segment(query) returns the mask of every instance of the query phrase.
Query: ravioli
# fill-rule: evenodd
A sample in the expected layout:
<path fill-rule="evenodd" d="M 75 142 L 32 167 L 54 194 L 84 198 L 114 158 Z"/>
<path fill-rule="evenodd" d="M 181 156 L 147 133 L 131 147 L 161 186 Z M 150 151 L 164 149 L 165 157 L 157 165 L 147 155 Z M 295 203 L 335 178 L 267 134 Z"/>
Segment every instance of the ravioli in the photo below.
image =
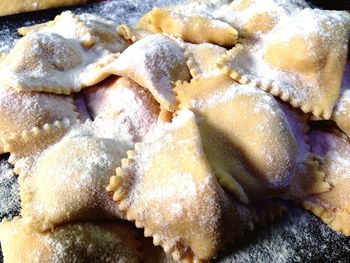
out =
<path fill-rule="evenodd" d="M 31 263 L 40 262 L 112 262 L 120 263 L 129 262 L 140 262 L 141 253 L 138 249 L 139 245 L 136 239 L 135 231 L 128 225 L 123 222 L 113 222 L 81 223 L 69 224 L 59 227 L 52 232 L 40 233 L 34 231 L 27 226 L 27 221 L 23 218 L 15 218 L 11 221 L 3 221 L 0 225 L 0 239 L 5 262 L 27 262 Z"/>
<path fill-rule="evenodd" d="M 109 129 L 121 130 L 122 133 L 131 135 L 133 141 L 138 142 L 152 129 L 157 125 L 158 118 L 160 113 L 160 109 L 159 105 L 152 95 L 145 89 L 130 79 L 123 77 L 112 77 L 96 86 L 85 89 L 84 92 L 85 99 L 90 113 L 95 121 L 110 121 L 111 125 Z"/>
<path fill-rule="evenodd" d="M 309 134 L 312 144 L 312 151 L 317 154 L 322 158 L 322 168 L 324 171 L 326 176 L 326 180 L 332 186 L 329 192 L 310 196 L 304 199 L 303 204 L 305 208 L 313 213 L 320 218 L 333 229 L 342 233 L 348 237 L 350 234 L 350 218 L 349 207 L 350 202 L 349 193 L 350 178 L 349 169 L 350 144 L 348 139 L 338 135 L 333 132 L 328 132 L 316 130 L 312 130 Z"/>
<path fill-rule="evenodd" d="M 8 142 L 11 154 L 15 156 L 15 171 L 19 173 L 19 179 L 21 202 L 22 209 L 21 214 L 38 230 L 45 231 L 65 222 L 112 218 L 123 218 L 123 213 L 115 206 L 111 197 L 104 189 L 126 151 L 132 147 L 132 143 L 123 138 L 111 136 L 104 128 L 88 121 L 83 124 L 77 124 L 71 127 L 69 132 L 48 144 L 49 140 L 41 135 L 37 140 L 43 139 L 47 144 L 39 150 L 36 154 L 30 153 L 30 157 L 23 153 L 23 146 L 17 150 Z M 35 138 L 30 138 L 30 143 L 35 143 Z M 17 144 L 21 145 L 20 140 L 15 140 Z"/>
<path fill-rule="evenodd" d="M 283 204 L 287 200 L 299 203 L 319 217 L 335 230 L 350 236 L 348 202 L 349 139 L 349 88 L 347 60 L 350 15 L 346 12 L 311 9 L 304 0 L 218 0 L 212 1 L 199 0 L 172 7 L 156 8 L 143 16 L 136 25 L 117 24 L 92 14 L 77 15 L 66 11 L 49 22 L 18 29 L 23 36 L 9 53 L 0 55 L 0 152 L 10 152 L 9 160 L 19 179 L 21 203 L 21 218 L 0 223 L 0 237 L 6 261 L 143 262 L 209 262 L 230 242 L 239 240 L 246 232 L 282 216 L 286 209 Z M 144 230 L 145 239 L 127 223 L 119 219 L 131 221 Z"/>
<path fill-rule="evenodd" d="M 51 124 L 57 121 L 61 121 L 66 118 L 73 121 L 77 120 L 79 116 L 72 98 L 58 95 L 41 93 L 27 92 L 17 92 L 17 91 L 5 86 L 0 86 L 0 138 L 11 136 L 12 133 L 19 133 L 30 130 L 36 127 L 41 127 L 45 124 Z M 0 143 L 0 148 L 3 148 L 1 141 Z"/>
<path fill-rule="evenodd" d="M 182 49 L 178 43 L 170 38 L 159 34 L 155 34 L 146 37 L 135 43 L 125 50 L 110 66 L 113 74 L 120 76 L 128 77 L 143 87 L 149 90 L 154 97 L 160 104 L 161 108 L 168 111 L 173 111 L 175 107 L 175 96 L 173 92 L 173 83 L 180 80 L 184 81 L 190 79 L 190 74 L 186 64 L 186 59 Z"/>
<path fill-rule="evenodd" d="M 251 201 L 267 199 L 275 195 L 281 195 L 286 189 L 293 178 L 302 173 L 297 166 L 309 166 L 308 148 L 303 145 L 299 146 L 303 141 L 303 137 L 299 135 L 299 142 L 297 143 L 296 132 L 291 131 L 292 120 L 286 116 L 273 96 L 251 85 L 241 85 L 231 80 L 226 76 L 222 75 L 217 77 L 200 79 L 178 85 L 176 89 L 180 109 L 189 109 L 195 112 L 201 133 L 206 154 L 220 183 L 231 192 L 242 202 L 247 204 Z M 312 176 L 313 172 L 305 168 L 309 171 L 307 176 Z"/>
<path fill-rule="evenodd" d="M 178 112 L 178 116 L 171 123 L 159 126 L 152 136 L 148 136 L 141 144 L 136 144 L 135 151 L 128 152 L 128 158 L 122 160 L 122 167 L 117 168 L 115 176 L 111 177 L 107 190 L 113 192 L 113 199 L 119 203 L 119 208 L 126 212 L 127 219 L 135 221 L 136 226 L 144 228 L 145 236 L 152 236 L 154 245 L 161 245 L 167 253 L 171 254 L 175 259 L 185 261 L 203 261 L 208 260 L 214 256 L 224 243 L 241 234 L 243 230 L 253 223 L 253 219 L 249 210 L 233 200 L 220 188 L 212 169 L 205 155 L 199 131 L 192 112 L 186 110 Z M 229 232 L 224 229 L 231 229 Z M 182 224 L 178 224 L 181 220 Z"/>
<path fill-rule="evenodd" d="M 220 63 L 221 68 L 234 79 L 242 83 L 251 82 L 303 111 L 325 119 L 329 119 L 339 94 L 348 48 L 350 15 L 344 11 L 328 11 L 306 8 L 299 11 L 295 11 L 288 16 L 281 18 L 274 28 L 267 34 L 258 40 L 242 39 L 241 44 L 236 46 L 226 54 Z"/>
<path fill-rule="evenodd" d="M 178 7 L 170 7 L 168 8 L 155 8 L 140 19 L 138 23 L 138 28 L 156 33 L 165 33 L 170 34 L 192 43 L 211 43 L 226 46 L 232 46 L 236 43 L 238 36 L 237 31 L 230 25 L 224 22 L 206 15 L 196 14 L 189 14 L 186 12 L 186 8 Z"/>
<path fill-rule="evenodd" d="M 104 49 L 112 53 L 122 52 L 128 46 L 128 42 L 127 42 L 117 34 L 116 30 L 117 24 L 111 21 L 105 19 L 97 15 L 86 13 L 79 15 L 75 15 L 70 11 L 64 11 L 53 20 L 45 23 L 32 26 L 19 28 L 18 31 L 23 36 L 36 33 L 53 33 L 58 34 L 65 38 L 77 39 L 85 48 Z"/>

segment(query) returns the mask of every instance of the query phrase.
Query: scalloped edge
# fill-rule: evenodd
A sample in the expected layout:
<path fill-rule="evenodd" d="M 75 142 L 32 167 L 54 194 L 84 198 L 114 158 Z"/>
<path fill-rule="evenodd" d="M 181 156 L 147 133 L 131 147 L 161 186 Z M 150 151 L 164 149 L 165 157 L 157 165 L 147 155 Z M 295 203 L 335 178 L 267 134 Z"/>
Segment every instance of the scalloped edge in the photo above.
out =
<path fill-rule="evenodd" d="M 277 220 L 282 218 L 288 211 L 287 207 L 284 205 L 279 201 L 271 200 L 272 201 L 267 201 L 266 205 L 266 209 L 260 209 L 260 207 L 254 208 L 256 207 L 251 208 L 252 212 L 251 212 L 254 216 L 254 222 L 256 226 L 265 226 Z M 265 204 L 263 202 L 262 204 L 263 208 Z"/>
<path fill-rule="evenodd" d="M 132 42 L 133 43 L 137 42 L 138 40 L 135 33 L 133 31 L 131 27 L 126 24 L 122 24 L 117 27 L 117 32 L 118 36 L 122 37 L 124 39 Z"/>
<path fill-rule="evenodd" d="M 67 119 L 69 118 L 65 118 L 60 121 L 56 121 L 52 123 L 47 123 L 40 128 L 39 127 L 35 127 L 30 130 L 25 130 L 20 133 L 13 133 L 9 135 L 6 139 L 2 139 L 6 148 L 10 152 L 10 156 L 8 162 L 14 166 L 13 171 L 18 175 L 19 175 L 18 179 L 20 184 L 20 192 L 22 212 L 23 212 L 23 204 L 26 203 L 26 204 L 31 203 L 33 199 L 34 193 L 26 184 L 21 184 L 22 180 L 25 180 L 29 175 L 27 169 L 22 167 L 20 160 L 27 157 L 17 156 L 11 152 L 13 142 L 18 142 L 18 141 L 26 143 L 31 141 L 34 137 L 37 140 L 44 136 L 58 136 L 58 140 L 66 134 L 72 126 L 76 124 L 82 122 L 78 119 L 74 120 Z M 55 226 L 49 219 L 45 218 L 40 221 L 36 220 L 30 216 L 24 217 L 32 228 L 37 230 L 43 232 L 48 230 L 53 231 Z M 51 144 L 47 146 L 48 148 Z"/>
<path fill-rule="evenodd" d="M 137 150 L 141 147 L 142 143 L 136 143 L 133 150 L 127 151 L 127 158 L 123 158 L 121 161 L 121 167 L 116 168 L 116 174 L 110 178 L 109 184 L 106 188 L 106 191 L 113 192 L 113 200 L 118 203 L 118 208 L 126 213 L 126 219 L 134 222 L 137 228 L 144 228 L 144 237 L 152 237 L 154 246 L 161 246 L 166 253 L 172 256 L 173 260 L 189 263 L 203 263 L 208 262 L 197 258 L 193 254 L 192 250 L 190 249 L 185 252 L 181 252 L 177 247 L 178 243 L 167 242 L 161 240 L 160 235 L 157 231 L 148 227 L 136 219 L 136 217 L 131 211 L 127 209 L 127 204 L 126 197 L 128 193 L 128 187 L 123 186 L 124 182 L 124 177 L 127 176 L 123 170 L 123 169 L 127 167 L 134 162 Z"/>
<path fill-rule="evenodd" d="M 152 237 L 154 245 L 162 247 L 166 254 L 171 255 L 174 260 L 183 262 L 194 263 L 204 263 L 208 261 L 197 258 L 193 253 L 190 247 L 186 247 L 187 249 L 182 252 L 177 248 L 179 244 L 178 242 L 173 243 L 173 242 L 162 241 L 159 234 L 156 230 L 149 227 L 137 220 L 135 214 L 127 208 L 127 202 L 126 197 L 128 196 L 130 181 L 134 181 L 132 173 L 131 175 L 125 172 L 126 169 L 135 162 L 135 158 L 137 155 L 137 151 L 142 147 L 143 143 L 135 143 L 134 150 L 127 151 L 127 157 L 121 160 L 121 166 L 116 168 L 115 175 L 110 177 L 109 185 L 106 187 L 106 191 L 111 192 L 113 200 L 118 203 L 118 208 L 126 214 L 126 219 L 134 222 L 137 228 L 144 228 L 144 237 Z M 252 209 L 243 205 L 247 210 L 250 216 L 243 228 L 235 233 L 234 237 L 242 237 L 247 230 L 253 231 L 257 223 L 263 219 L 262 217 L 258 217 L 256 212 Z M 223 241 L 222 246 L 218 249 L 217 253 L 225 249 L 226 246 L 235 241 L 235 239 Z M 273 216 L 266 216 L 265 222 L 269 218 L 270 221 L 281 214 L 281 210 L 276 211 Z M 216 175 L 215 178 L 222 190 L 223 189 Z M 126 177 L 130 178 L 132 179 L 123 179 Z M 216 254 L 212 257 L 215 258 Z"/>
<path fill-rule="evenodd" d="M 3 138 L 5 141 L 7 137 L 10 137 L 14 135 L 12 134 L 17 134 L 25 132 L 26 130 L 29 131 L 28 129 L 23 130 L 9 133 L 0 132 L 0 154 L 6 153 L 5 148 L 3 141 Z M 70 105 L 70 109 L 76 114 L 75 119 L 66 118 L 66 117 L 60 121 L 64 121 L 64 119 L 67 119 L 71 121 L 76 122 L 79 118 L 80 120 L 80 115 L 78 111 L 77 107 L 74 103 L 74 99 L 71 97 L 65 97 Z M 37 126 L 33 126 L 30 130 L 31 130 L 35 128 Z M 57 121 L 53 121 L 52 124 L 56 122 Z M 47 124 L 46 122 L 44 125 Z"/>
<path fill-rule="evenodd" d="M 198 63 L 196 63 L 188 49 L 183 41 L 179 43 L 182 47 L 184 51 L 184 55 L 185 55 L 187 61 L 186 63 L 192 77 L 192 79 L 198 79 L 202 78 L 202 73 L 198 69 Z M 209 43 L 205 43 L 197 44 L 189 43 L 195 45 L 209 44 L 221 47 L 221 46 L 215 44 Z M 220 68 L 216 64 L 218 70 L 220 71 Z M 214 76 L 210 76 L 208 77 L 212 77 Z M 220 59 L 219 60 L 220 62 Z"/>
<path fill-rule="evenodd" d="M 192 58 L 190 54 L 190 53 L 186 47 L 185 43 L 181 42 L 180 41 L 180 45 L 183 50 L 186 60 L 186 64 L 188 68 L 191 75 L 192 79 L 196 79 L 200 78 L 200 74 L 195 64 L 196 64 L 194 60 Z"/>
<path fill-rule="evenodd" d="M 308 181 L 315 183 L 310 190 L 310 192 L 305 193 L 308 195 L 312 194 L 316 194 L 326 192 L 330 190 L 330 186 L 325 179 L 325 174 L 322 169 L 320 158 L 316 155 L 311 152 L 310 138 L 306 135 L 310 128 L 307 123 L 308 119 L 308 116 L 301 116 L 305 122 L 304 133 L 302 137 L 304 141 L 307 146 L 307 154 L 306 158 L 302 163 L 305 167 L 305 169 L 298 172 L 302 173 L 300 179 L 311 177 L 314 179 Z"/>
<path fill-rule="evenodd" d="M 321 220 L 335 231 L 339 232 L 346 236 L 350 236 L 350 226 L 348 227 L 341 226 L 341 221 L 345 219 L 342 219 L 339 213 L 335 213 L 330 209 L 325 208 L 318 205 L 310 201 L 304 201 L 302 205 L 307 210 L 311 212 L 316 216 L 320 218 Z M 339 212 L 346 217 L 348 222 L 350 222 L 350 213 L 343 209 L 341 209 L 337 212 Z"/>
<path fill-rule="evenodd" d="M 309 195 L 322 193 L 326 192 L 330 190 L 330 185 L 326 182 L 325 178 L 325 174 L 322 170 L 318 156 L 312 153 L 309 153 L 306 160 L 305 160 L 304 164 L 306 168 L 304 172 L 300 177 L 302 179 L 304 178 L 309 179 L 305 181 L 312 182 L 312 186 L 306 188 L 310 190 L 304 193 L 307 195 Z M 307 182 L 303 181 L 305 182 L 301 182 L 304 187 Z"/>
<path fill-rule="evenodd" d="M 49 85 L 44 85 L 46 84 L 36 86 L 32 85 L 29 86 L 25 85 L 25 81 L 19 81 L 16 76 L 12 76 L 8 77 L 0 81 L 4 84 L 11 87 L 16 90 L 20 92 L 44 92 L 53 94 L 64 95 L 70 95 L 73 93 L 78 93 L 83 89 L 97 84 L 112 75 L 113 75 L 110 65 L 118 58 L 121 53 L 112 53 L 100 58 L 92 63 L 83 66 L 83 70 L 78 70 L 74 73 L 80 77 L 79 82 L 76 87 L 72 84 L 71 86 Z M 81 67 L 81 63 L 80 65 L 67 71 L 73 70 Z"/>
<path fill-rule="evenodd" d="M 230 65 L 231 57 L 236 56 L 234 55 L 245 47 L 241 44 L 238 44 L 230 50 L 226 52 L 226 54 L 218 61 L 217 65 L 221 71 L 229 76 L 236 81 L 244 85 L 251 84 L 279 98 L 285 102 L 289 103 L 292 107 L 301 109 L 305 114 L 312 113 L 316 117 L 321 117 L 327 120 L 331 118 L 332 112 L 324 111 L 312 106 L 304 105 L 294 97 L 289 94 L 281 89 L 273 85 L 271 80 L 265 82 L 265 81 L 257 79 L 253 79 L 246 75 L 240 73 L 234 69 Z"/>
<path fill-rule="evenodd" d="M 132 44 L 138 41 L 147 36 L 148 33 L 150 35 L 155 33 L 148 31 L 135 28 L 130 26 L 126 24 L 120 24 L 117 28 L 117 35 L 121 37 L 125 40 L 127 41 L 131 41 Z M 144 32 L 144 36 L 143 34 Z"/>
<path fill-rule="evenodd" d="M 155 23 L 152 21 L 154 16 L 154 11 L 160 10 L 167 13 L 168 17 L 165 18 L 169 20 L 169 16 L 172 20 L 183 20 L 179 23 L 182 24 L 182 29 L 175 33 L 170 33 L 175 37 L 183 39 L 187 42 L 198 44 L 209 43 L 221 46 L 231 47 L 236 44 L 239 38 L 239 33 L 236 28 L 229 23 L 221 19 L 211 16 L 202 15 L 198 14 L 192 15 L 182 18 L 181 13 L 177 12 L 179 11 L 169 9 L 169 7 L 154 7 L 146 13 L 141 16 L 137 23 L 137 28 L 140 28 L 140 21 L 147 18 L 147 24 L 153 28 L 151 30 L 150 27 L 147 28 L 151 33 L 153 29 L 155 33 L 170 34 L 159 28 L 159 23 Z M 224 29 L 219 27 L 220 32 L 225 31 L 223 34 L 232 34 L 229 43 L 222 43 L 225 41 L 217 41 L 217 37 L 215 41 L 209 41 L 209 37 L 201 41 L 194 41 L 190 39 L 184 39 L 184 23 L 188 23 L 188 18 L 195 17 L 199 17 L 210 20 L 210 25 L 212 26 L 219 22 L 225 25 Z M 174 14 L 171 14 L 171 11 L 175 11 L 175 17 L 174 19 Z M 143 30 L 147 29 L 142 28 Z M 176 21 L 174 22 L 180 22 Z"/>
<path fill-rule="evenodd" d="M 127 220 L 134 222 L 137 228 L 144 228 L 144 237 L 152 237 L 154 246 L 162 246 L 164 250 L 167 254 L 171 254 L 175 260 L 183 260 L 185 263 L 187 258 L 176 249 L 176 244 L 172 244 L 162 241 L 158 233 L 154 230 L 146 226 L 142 223 L 136 219 L 136 217 L 132 212 L 127 209 L 126 196 L 128 192 L 127 187 L 123 186 L 124 181 L 124 177 L 127 176 L 123 170 L 123 168 L 127 168 L 133 162 L 136 155 L 136 151 L 143 143 L 135 143 L 135 150 L 129 150 L 127 153 L 127 158 L 123 158 L 121 161 L 121 167 L 116 168 L 115 175 L 110 178 L 110 182 L 106 189 L 109 192 L 113 192 L 113 200 L 117 202 L 119 209 L 126 212 L 126 216 Z M 192 262 L 191 260 L 186 262 Z"/>
<path fill-rule="evenodd" d="M 30 91 L 31 92 L 44 92 L 56 94 L 61 95 L 69 95 L 73 93 L 77 93 L 80 92 L 83 87 L 70 87 L 72 88 L 61 86 L 49 86 L 51 87 L 45 86 L 40 86 L 30 87 L 25 85 L 24 83 L 15 81 L 16 80 L 9 80 L 8 78 L 6 85 L 10 86 L 20 92 L 26 92 Z"/>
<path fill-rule="evenodd" d="M 175 84 L 180 80 L 170 80 L 170 95 L 174 95 L 174 100 L 173 102 L 158 94 L 162 94 L 156 89 L 153 84 L 148 87 L 148 88 L 133 79 L 131 79 L 141 86 L 148 90 L 159 104 L 162 112 L 175 112 L 176 108 L 176 95 L 174 92 Z M 157 34 L 162 36 L 167 37 L 176 43 L 182 52 L 183 54 L 184 50 L 181 44 L 180 44 L 182 40 L 171 35 L 163 33 L 162 33 Z M 108 67 L 107 72 L 112 72 L 111 74 L 113 75 L 131 78 L 126 74 L 121 74 L 115 70 L 113 68 L 113 63 L 111 63 Z M 186 67 L 188 71 L 189 77 L 191 77 L 191 75 L 188 68 L 186 63 Z M 168 114 L 162 114 L 162 116 L 166 116 Z M 116 59 L 120 54 L 122 53 L 118 53 Z M 186 58 L 184 54 L 184 56 L 186 62 Z M 165 120 L 167 119 L 166 117 Z"/>
<path fill-rule="evenodd" d="M 66 130 L 70 127 L 76 123 L 80 123 L 80 119 L 73 120 L 67 119 L 69 118 L 65 118 L 61 120 L 57 120 L 51 123 L 44 124 L 41 128 L 37 127 L 33 127 L 32 129 L 28 130 L 24 130 L 18 133 L 9 133 L 4 137 L 0 138 L 4 146 L 5 151 L 10 153 L 9 162 L 13 165 L 15 165 L 14 172 L 19 174 L 19 167 L 16 168 L 16 164 L 19 160 L 11 153 L 12 147 L 13 142 L 23 141 L 24 142 L 29 142 L 32 137 L 36 137 L 36 138 L 40 137 L 45 134 L 53 134 L 59 130 Z"/>

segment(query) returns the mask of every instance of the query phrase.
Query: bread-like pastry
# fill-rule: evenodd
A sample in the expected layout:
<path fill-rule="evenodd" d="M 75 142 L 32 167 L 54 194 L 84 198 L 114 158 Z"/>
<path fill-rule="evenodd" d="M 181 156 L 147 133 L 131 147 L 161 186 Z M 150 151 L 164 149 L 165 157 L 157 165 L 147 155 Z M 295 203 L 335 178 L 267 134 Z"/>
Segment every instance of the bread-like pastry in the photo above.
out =
<path fill-rule="evenodd" d="M 117 221 L 112 223 L 105 222 L 89 223 L 79 223 L 69 224 L 59 227 L 52 232 L 40 233 L 36 232 L 28 226 L 25 218 L 15 218 L 11 221 L 3 221 L 0 225 L 0 238 L 2 250 L 4 258 L 4 262 L 9 263 L 26 262 L 30 263 L 45 262 L 95 262 L 136 263 L 140 262 L 140 258 L 139 243 L 136 239 L 136 234 L 134 229 L 126 223 Z"/>
<path fill-rule="evenodd" d="M 36 11 L 40 10 L 60 7 L 67 6 L 82 4 L 84 4 L 88 2 L 88 0 L 39 0 L 41 1 L 33 0 L 25 0 L 21 1 L 15 0 L 16 1 L 6 0 L 2 0 L 0 3 L 0 16 L 2 16 L 21 13 L 28 12 Z"/>
<path fill-rule="evenodd" d="M 174 111 L 175 107 L 175 96 L 173 92 L 173 83 L 179 80 L 185 81 L 190 79 L 190 74 L 186 64 L 186 59 L 183 50 L 177 42 L 166 36 L 159 34 L 155 34 L 146 37 L 128 47 L 110 66 L 112 74 L 120 76 L 128 77 L 149 91 L 160 104 L 162 109 L 170 111 Z"/>
<path fill-rule="evenodd" d="M 109 194 L 104 190 L 125 152 L 132 148 L 132 143 L 119 136 L 112 135 L 103 127 L 95 127 L 98 125 L 89 121 L 83 124 L 77 124 L 71 128 L 71 131 L 55 143 L 50 145 L 35 156 L 24 156 L 15 162 L 15 167 L 19 169 L 19 181 L 22 211 L 21 215 L 31 220 L 34 227 L 44 231 L 62 223 L 80 220 L 89 220 L 99 218 L 120 218 L 124 216 L 117 208 Z M 12 150 L 11 154 L 17 154 Z"/>
<path fill-rule="evenodd" d="M 329 119 L 339 94 L 348 49 L 350 17 L 349 13 L 344 11 L 328 11 L 306 8 L 300 11 L 296 11 L 280 19 L 274 28 L 262 37 L 258 39 L 242 39 L 241 43 L 228 52 L 221 63 L 221 67 L 234 79 L 244 83 L 252 82 L 256 85 L 289 103 L 294 107 L 300 108 L 306 113 L 311 113 L 318 117 Z"/>
<path fill-rule="evenodd" d="M 304 199 L 303 206 L 308 210 L 309 210 L 319 217 L 333 229 L 342 233 L 348 237 L 350 234 L 350 197 L 349 193 L 350 185 L 350 164 L 349 160 L 350 152 L 350 143 L 348 139 L 331 132 L 325 132 L 316 130 L 312 130 L 309 134 L 313 152 L 322 158 L 322 168 L 326 176 L 326 180 L 331 186 L 330 191 L 320 194 L 310 196 Z"/>
<path fill-rule="evenodd" d="M 120 78 L 113 76 L 96 86 L 84 89 L 83 93 L 92 118 L 96 121 L 110 121 L 111 125 L 108 129 L 126 129 L 120 132 L 130 134 L 132 137 L 131 141 L 140 142 L 145 135 L 153 128 L 156 126 L 160 110 L 159 104 L 155 100 L 149 91 L 140 86 L 132 80 L 125 77 L 120 77 Z"/>
<path fill-rule="evenodd" d="M 116 170 L 116 176 L 111 177 L 107 191 L 113 191 L 113 199 L 118 201 L 120 210 L 126 211 L 127 219 L 135 221 L 136 226 L 144 228 L 145 236 L 152 236 L 154 245 L 161 245 L 167 253 L 172 254 L 175 259 L 187 262 L 200 262 L 210 260 L 225 243 L 240 234 L 252 221 L 251 215 L 248 209 L 230 199 L 218 183 L 204 152 L 200 132 L 197 126 L 193 113 L 187 110 L 178 112 L 172 123 L 161 125 L 140 144 L 136 144 L 135 151 L 128 151 L 128 159 L 122 159 L 122 167 Z"/>
<path fill-rule="evenodd" d="M 11 136 L 11 133 L 21 133 L 22 131 L 29 130 L 36 127 L 41 127 L 46 123 L 51 124 L 57 121 L 61 121 L 65 118 L 69 119 L 73 121 L 78 118 L 78 114 L 72 98 L 53 94 L 29 92 L 18 92 L 11 88 L 4 86 L 0 86 L 0 137 L 4 137 Z M 2 142 L 0 142 L 0 152 L 3 152 Z"/>
<path fill-rule="evenodd" d="M 155 8 L 140 19 L 138 23 L 138 28 L 150 31 L 156 33 L 167 33 L 183 39 L 183 40 L 194 43 L 211 43 L 226 46 L 233 46 L 236 42 L 238 37 L 238 33 L 233 27 L 226 23 L 217 19 L 212 18 L 209 14 L 205 14 L 189 13 L 186 5 L 177 7 L 159 8 Z"/>

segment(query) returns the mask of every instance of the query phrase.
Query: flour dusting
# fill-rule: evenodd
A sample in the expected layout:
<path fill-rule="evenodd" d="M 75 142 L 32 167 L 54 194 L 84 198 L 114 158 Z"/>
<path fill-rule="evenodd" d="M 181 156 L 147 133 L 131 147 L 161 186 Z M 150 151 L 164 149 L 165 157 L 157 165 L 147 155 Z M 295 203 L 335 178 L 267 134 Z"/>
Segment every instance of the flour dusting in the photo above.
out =
<path fill-rule="evenodd" d="M 0 220 L 5 217 L 11 218 L 16 215 L 17 215 L 20 208 L 20 198 L 19 196 L 17 179 L 12 170 L 11 166 L 5 161 L 1 161 L 0 164 L 0 201 L 1 199 L 0 206 Z"/>
<path fill-rule="evenodd" d="M 289 212 L 287 216 L 281 221 L 276 222 L 267 227 L 258 229 L 237 242 L 236 244 L 232 245 L 230 250 L 229 255 L 221 255 L 220 260 L 214 261 L 216 263 L 253 263 L 257 262 L 262 263 L 321 262 L 337 262 L 342 263 L 349 262 L 350 256 L 350 245 L 346 237 L 333 231 L 326 225 L 320 222 L 320 220 L 310 214 L 310 213 L 291 205 L 287 205 Z M 338 257 L 340 249 L 344 253 L 342 257 Z"/>

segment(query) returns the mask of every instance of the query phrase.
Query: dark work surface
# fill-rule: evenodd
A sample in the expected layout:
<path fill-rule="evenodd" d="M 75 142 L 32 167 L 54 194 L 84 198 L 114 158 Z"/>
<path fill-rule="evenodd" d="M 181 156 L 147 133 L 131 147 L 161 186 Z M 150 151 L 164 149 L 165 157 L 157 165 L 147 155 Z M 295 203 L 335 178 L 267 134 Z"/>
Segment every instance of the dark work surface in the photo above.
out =
<path fill-rule="evenodd" d="M 291 204 L 287 204 L 289 211 L 285 217 L 266 227 L 261 227 L 254 231 L 248 234 L 245 238 L 238 240 L 236 244 L 231 246 L 221 253 L 215 262 L 220 263 L 236 262 L 241 263 L 257 262 L 270 263 L 295 262 L 336 262 L 345 263 L 350 262 L 350 238 L 346 238 L 330 229 L 318 219 L 309 213 Z M 64 10 L 70 9 L 77 13 L 88 12 L 97 13 L 119 22 L 130 23 L 134 22 L 134 18 L 127 15 L 134 14 L 139 17 L 153 6 L 170 4 L 177 0 L 150 0 L 146 1 L 142 0 L 125 0 L 123 1 L 100 1 L 88 4 L 82 7 L 73 7 L 42 11 L 31 13 L 4 17 L 0 18 L 0 53 L 3 46 L 7 46 L 12 47 L 13 41 L 19 37 L 16 30 L 19 27 L 44 22 L 52 19 L 58 14 Z M 311 2 L 317 6 L 327 9 L 350 10 L 350 1 L 345 1 L 315 0 Z M 14 216 L 19 211 L 8 211 Z M 0 159 L 6 160 L 7 156 L 0 156 Z M 6 215 L 0 213 L 0 219 Z M 4 191 L 0 184 L 0 191 Z M 0 263 L 3 259 L 0 255 Z"/>

